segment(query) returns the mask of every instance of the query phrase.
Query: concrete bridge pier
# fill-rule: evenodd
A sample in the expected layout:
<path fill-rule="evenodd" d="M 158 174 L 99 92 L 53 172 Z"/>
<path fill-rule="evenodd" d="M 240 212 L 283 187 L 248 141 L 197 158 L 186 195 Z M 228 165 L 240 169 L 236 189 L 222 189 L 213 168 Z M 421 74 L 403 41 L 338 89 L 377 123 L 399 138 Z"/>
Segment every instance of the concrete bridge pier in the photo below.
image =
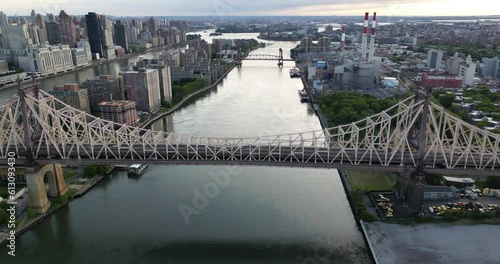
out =
<path fill-rule="evenodd" d="M 408 193 L 407 200 L 408 207 L 412 213 L 416 213 L 421 211 L 423 204 L 424 198 L 425 178 L 425 174 L 423 173 L 415 173 L 417 174 L 413 174 L 410 180 Z"/>
<path fill-rule="evenodd" d="M 414 213 L 420 211 L 423 205 L 424 190 L 425 184 L 425 173 L 418 173 L 414 170 L 407 170 L 405 173 L 399 174 L 397 180 L 395 188 L 396 193 L 399 198 L 405 200 L 409 210 Z"/>
<path fill-rule="evenodd" d="M 45 213 L 49 209 L 50 205 L 45 187 L 44 180 L 46 177 L 49 188 L 48 193 L 50 197 L 59 197 L 65 194 L 68 190 L 64 180 L 61 164 L 47 164 L 37 170 L 32 167 L 28 167 L 25 169 L 26 173 L 26 178 L 29 197 L 30 208 L 35 210 L 38 213 Z"/>

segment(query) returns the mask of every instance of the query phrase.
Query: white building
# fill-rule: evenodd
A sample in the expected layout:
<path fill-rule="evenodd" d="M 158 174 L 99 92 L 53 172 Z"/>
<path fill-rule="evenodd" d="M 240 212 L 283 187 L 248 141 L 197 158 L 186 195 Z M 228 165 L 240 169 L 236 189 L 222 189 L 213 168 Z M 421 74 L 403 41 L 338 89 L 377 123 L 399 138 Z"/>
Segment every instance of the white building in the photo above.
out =
<path fill-rule="evenodd" d="M 103 39 L 104 46 L 103 53 L 104 57 L 108 59 L 112 59 L 116 58 L 114 47 L 112 31 L 112 25 L 111 20 L 106 18 L 105 16 L 101 16 L 101 23 L 103 26 L 103 32 L 104 30 Z"/>
<path fill-rule="evenodd" d="M 90 61 L 88 60 L 86 50 L 79 48 L 75 48 L 71 49 L 73 63 L 75 67 L 80 67 L 85 66 L 90 64 L 91 60 Z"/>
<path fill-rule="evenodd" d="M 442 67 L 442 63 L 443 51 L 440 50 L 430 49 L 427 56 L 427 67 L 434 69 L 441 69 Z"/>
<path fill-rule="evenodd" d="M 460 70 L 460 65 L 462 61 L 463 60 L 459 58 L 458 53 L 455 53 L 455 55 L 447 60 L 446 66 L 446 70 L 451 74 L 456 75 L 458 75 Z"/>
<path fill-rule="evenodd" d="M 3 42 L 3 46 L 5 49 L 18 50 L 23 50 L 28 46 L 34 44 L 30 36 L 28 26 L 26 23 L 21 25 L 1 25 L 3 36 L 2 38 Z"/>
<path fill-rule="evenodd" d="M 461 63 L 458 75 L 459 77 L 463 77 L 463 81 L 462 86 L 464 87 L 468 86 L 472 86 L 474 85 L 474 81 L 476 68 L 476 64 L 472 62 L 472 59 L 470 55 L 467 58 L 465 63 Z"/>
<path fill-rule="evenodd" d="M 90 43 L 85 41 L 80 41 L 82 42 L 77 42 L 77 48 L 85 50 L 86 58 L 88 61 L 92 61 L 92 55 L 91 50 Z"/>
<path fill-rule="evenodd" d="M 154 69 L 146 69 L 142 68 L 137 71 L 129 71 L 120 73 L 124 79 L 124 87 L 127 95 L 127 99 L 131 100 L 136 102 L 137 110 L 140 111 L 154 113 L 160 109 L 161 105 L 160 86 L 159 75 L 158 70 Z"/>
<path fill-rule="evenodd" d="M 23 68 L 27 72 L 38 72 L 44 74 L 49 74 L 63 72 L 74 68 L 71 50 L 68 45 L 60 45 L 56 46 L 31 46 L 26 48 L 26 56 L 22 56 L 18 57 L 19 67 Z"/>

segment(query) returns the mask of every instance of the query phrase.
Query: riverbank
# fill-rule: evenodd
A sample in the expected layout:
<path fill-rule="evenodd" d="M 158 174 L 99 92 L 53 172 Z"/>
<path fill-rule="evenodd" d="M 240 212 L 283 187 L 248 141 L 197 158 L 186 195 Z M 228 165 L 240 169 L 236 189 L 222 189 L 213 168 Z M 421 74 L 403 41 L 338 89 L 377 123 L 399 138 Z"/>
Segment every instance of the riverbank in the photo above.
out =
<path fill-rule="evenodd" d="M 380 262 L 385 264 L 414 263 L 434 263 L 438 264 L 457 263 L 498 263 L 500 259 L 500 253 L 498 250 L 498 234 L 492 229 L 497 229 L 500 227 L 493 225 L 482 224 L 470 226 L 447 224 L 420 224 L 416 226 L 409 226 L 379 222 L 364 223 L 367 233 L 372 245 L 377 258 Z"/>
<path fill-rule="evenodd" d="M 57 211 L 61 207 L 66 205 L 75 198 L 81 197 L 99 182 L 104 179 L 105 176 L 97 175 L 99 176 L 95 176 L 89 180 L 82 186 L 78 190 L 76 189 L 69 188 L 70 191 L 65 195 L 67 199 L 63 199 L 63 202 L 58 204 L 53 203 L 47 212 L 36 216 L 32 219 L 28 219 L 26 223 L 16 230 L 15 236 L 18 237 L 24 233 L 28 231 L 39 223 L 45 220 L 49 216 Z M 7 244 L 8 233 L 0 234 L 0 246 Z M 114 171 L 110 171 L 107 175 L 112 172 Z"/>
<path fill-rule="evenodd" d="M 179 47 L 190 43 L 190 40 L 185 42 L 179 43 L 174 44 L 166 45 L 159 47 L 149 49 L 142 52 L 136 53 L 128 54 L 124 56 L 115 58 L 110 60 L 102 59 L 98 61 L 93 61 L 91 64 L 61 72 L 37 78 L 36 80 L 39 81 L 59 76 L 74 72 L 104 65 L 128 59 L 135 57 L 138 57 L 147 53 L 152 52 L 158 51 L 164 49 Z M 3 90 L 11 89 L 17 86 L 19 84 L 11 84 L 9 85 L 0 87 L 0 91 Z M 22 83 L 28 83 L 28 81 Z"/>
<path fill-rule="evenodd" d="M 71 196 L 71 199 L 78 198 L 82 196 L 87 192 L 95 185 L 103 179 L 104 179 L 104 176 L 95 176 L 85 183 L 85 185 L 78 190 L 75 194 Z"/>
<path fill-rule="evenodd" d="M 149 119 L 139 126 L 139 127 L 144 128 L 151 126 L 151 124 L 168 115 L 171 114 L 176 111 L 181 107 L 188 101 L 194 97 L 200 94 L 212 89 L 218 85 L 236 66 L 234 63 L 223 75 L 212 84 L 198 90 L 188 95 L 181 101 L 166 111 L 162 112 L 155 116 L 151 119 Z"/>

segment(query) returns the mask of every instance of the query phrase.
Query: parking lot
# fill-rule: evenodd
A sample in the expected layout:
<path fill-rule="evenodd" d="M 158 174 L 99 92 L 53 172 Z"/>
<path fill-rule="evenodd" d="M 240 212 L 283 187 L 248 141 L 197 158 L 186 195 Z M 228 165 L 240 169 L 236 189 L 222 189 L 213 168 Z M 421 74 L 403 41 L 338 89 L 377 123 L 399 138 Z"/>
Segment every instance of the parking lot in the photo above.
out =
<path fill-rule="evenodd" d="M 461 198 L 441 199 L 437 200 L 424 200 L 424 208 L 426 213 L 432 215 L 436 215 L 436 212 L 429 212 L 434 210 L 438 207 L 444 206 L 447 210 L 455 208 L 468 210 L 469 209 L 482 209 L 487 211 L 488 208 L 492 209 L 496 209 L 496 207 L 500 207 L 500 199 L 490 196 L 478 196 L 477 199 L 473 199 L 466 197 L 462 196 Z M 433 208 L 433 210 L 429 210 L 429 207 Z"/>

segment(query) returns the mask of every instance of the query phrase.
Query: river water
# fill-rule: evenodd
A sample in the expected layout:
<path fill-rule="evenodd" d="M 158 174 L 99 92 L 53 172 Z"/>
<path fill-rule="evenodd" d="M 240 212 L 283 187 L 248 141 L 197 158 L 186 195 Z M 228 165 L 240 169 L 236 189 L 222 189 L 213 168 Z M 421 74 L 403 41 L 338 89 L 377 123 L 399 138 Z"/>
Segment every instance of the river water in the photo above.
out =
<path fill-rule="evenodd" d="M 141 177 L 133 178 L 121 171 L 107 177 L 84 196 L 69 203 L 34 228 L 17 239 L 17 257 L 13 259 L 7 256 L 7 250 L 1 249 L 0 263 L 219 263 L 371 263 L 361 234 L 357 228 L 338 174 L 336 170 L 264 167 L 216 166 L 150 166 Z M 300 103 L 297 92 L 302 86 L 300 79 L 290 79 L 287 71 L 295 65 L 286 61 L 284 68 L 278 68 L 275 61 L 243 61 L 243 66 L 232 70 L 216 88 L 204 94 L 175 113 L 153 124 L 154 129 L 195 135 L 218 136 L 262 136 L 322 129 L 310 105 Z M 262 54 L 276 54 L 281 46 L 286 56 L 297 43 L 267 42 L 268 46 L 252 52 Z M 74 82 L 102 72 L 120 68 L 122 64 L 116 63 L 96 70 L 90 69 L 68 81 Z M 244 38 L 255 37 L 251 34 L 233 34 L 225 37 Z M 208 33 L 202 33 L 209 40 Z"/>

